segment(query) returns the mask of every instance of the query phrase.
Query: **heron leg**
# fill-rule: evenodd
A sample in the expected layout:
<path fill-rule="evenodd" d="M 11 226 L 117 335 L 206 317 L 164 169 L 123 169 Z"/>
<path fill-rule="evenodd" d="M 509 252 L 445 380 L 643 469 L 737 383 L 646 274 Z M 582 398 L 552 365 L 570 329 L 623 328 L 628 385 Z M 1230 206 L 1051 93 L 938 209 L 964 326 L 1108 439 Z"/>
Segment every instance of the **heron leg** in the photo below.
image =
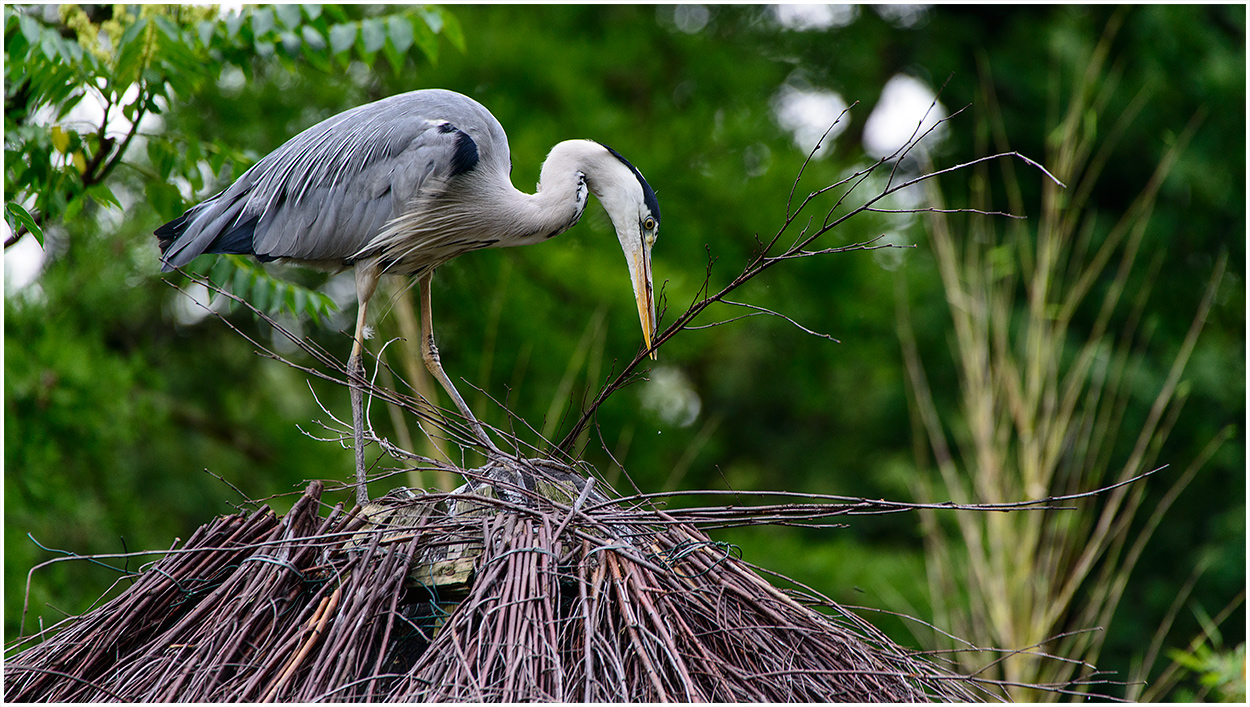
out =
<path fill-rule="evenodd" d="M 359 304 L 353 347 L 348 362 L 348 371 L 352 409 L 355 459 L 356 465 L 356 503 L 363 506 L 368 500 L 364 436 L 363 386 L 365 381 L 363 362 L 363 338 L 368 299 L 362 299 Z"/>
<path fill-rule="evenodd" d="M 432 325 L 432 312 L 430 290 L 432 272 L 421 276 L 419 280 L 422 338 L 422 356 L 427 368 L 433 376 L 442 386 L 454 402 L 459 411 L 468 423 L 475 435 L 489 450 L 498 454 L 502 454 L 490 439 L 441 366 L 439 353 L 434 340 Z"/>
<path fill-rule="evenodd" d="M 355 274 L 358 303 L 358 309 L 352 351 L 348 361 L 348 374 L 352 407 L 354 448 L 356 467 L 356 491 L 357 503 L 362 505 L 368 501 L 364 430 L 365 425 L 363 395 L 366 382 L 363 362 L 364 334 L 368 304 L 376 289 L 380 276 L 375 262 L 357 263 Z"/>

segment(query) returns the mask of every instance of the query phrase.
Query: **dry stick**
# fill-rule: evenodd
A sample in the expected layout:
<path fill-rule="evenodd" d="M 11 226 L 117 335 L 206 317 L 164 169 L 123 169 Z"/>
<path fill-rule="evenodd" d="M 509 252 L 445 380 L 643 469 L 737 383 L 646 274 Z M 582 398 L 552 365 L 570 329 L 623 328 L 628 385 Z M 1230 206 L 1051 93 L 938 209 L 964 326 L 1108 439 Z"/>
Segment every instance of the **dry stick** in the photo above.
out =
<path fill-rule="evenodd" d="M 627 623 L 627 629 L 636 653 L 640 659 L 656 693 L 657 700 L 665 703 L 670 702 L 659 676 L 648 654 L 646 647 L 640 639 L 636 629 L 638 622 L 622 586 L 623 579 L 613 553 L 610 551 L 605 554 L 605 561 L 609 566 L 616 581 L 612 583 L 625 616 Z"/>
<path fill-rule="evenodd" d="M 277 693 L 285 684 L 321 636 L 340 599 L 342 587 L 340 584 L 328 599 L 324 600 L 314 617 L 316 621 L 311 633 L 299 651 L 289 663 L 261 701 L 265 703 L 272 702 Z"/>
<path fill-rule="evenodd" d="M 597 621 L 603 608 L 608 592 L 605 586 L 607 579 L 607 569 L 606 562 L 600 560 L 595 566 L 591 584 L 591 610 L 590 615 Z M 623 662 L 619 653 L 613 653 L 604 657 L 616 658 L 615 660 L 605 661 L 604 665 L 613 668 L 620 679 L 624 680 L 626 672 Z M 595 645 L 613 640 L 617 633 L 612 631 L 606 635 L 596 631 L 595 636 L 598 640 Z M 612 621 L 610 615 L 605 620 L 610 630 Z M 612 643 L 613 648 L 618 644 Z"/>
<path fill-rule="evenodd" d="M 356 524 L 357 520 L 350 513 L 344 518 L 340 517 L 341 504 L 335 507 L 330 516 L 316 526 L 312 525 L 318 518 L 315 504 L 299 505 L 303 518 L 293 518 L 287 514 L 291 531 L 278 549 L 279 568 L 300 573 L 301 585 L 304 578 L 300 566 L 305 566 L 304 558 L 315 546 L 309 542 L 310 534 L 314 537 L 323 536 L 329 532 L 342 530 Z M 256 586 L 262 584 L 276 588 L 286 575 L 277 570 L 273 573 L 265 574 L 249 583 L 249 591 L 245 593 L 241 606 L 247 606 L 253 596 L 265 597 L 261 602 L 272 604 L 274 599 L 268 590 L 256 590 Z M 273 633 L 275 644 L 271 644 L 275 653 L 291 649 L 300 643 L 302 632 L 297 621 L 289 625 L 290 629 L 281 633 L 281 628 L 275 624 Z M 231 639 L 222 650 L 224 655 L 233 655 L 236 646 L 252 634 L 251 627 L 258 629 L 262 626 L 254 619 L 246 619 L 245 626 L 233 634 L 238 637 Z M 246 679 L 237 692 L 242 695 L 252 694 L 259 689 L 269 670 L 262 668 Z M 294 607 L 299 600 L 299 587 L 288 587 L 284 599 Z M 307 601 L 299 612 L 301 617 L 314 609 Z M 329 585 L 325 585 L 318 593 L 325 594 Z M 215 679 L 205 689 L 215 688 Z M 349 571 L 353 565 L 354 559 L 344 570 Z M 252 557 L 269 557 L 257 555 Z M 253 642 L 254 646 L 261 643 Z"/>
<path fill-rule="evenodd" d="M 710 653 L 708 648 L 695 632 L 684 619 L 681 611 L 674 611 L 671 618 L 688 638 L 687 641 L 700 655 L 706 669 L 710 671 L 709 676 L 717 679 L 716 687 L 708 697 L 712 702 L 727 702 L 732 695 L 734 686 L 730 685 L 724 674 L 722 667 L 741 677 L 741 673 L 737 667 Z M 749 681 L 744 681 L 742 686 L 751 691 L 751 700 L 758 702 L 768 701 L 764 695 L 756 690 Z M 727 694 L 718 700 L 717 689 L 725 689 Z"/>
<path fill-rule="evenodd" d="M 953 681 L 900 653 L 880 655 L 860 648 L 855 635 L 780 590 L 761 588 L 745 562 L 715 553 L 705 535 L 664 513 L 604 509 L 572 524 L 569 507 L 558 505 L 544 512 L 483 502 L 506 512 L 480 520 L 486 550 L 479 580 L 420 664 L 391 688 L 388 699 L 492 697 L 561 698 L 559 675 L 541 667 L 548 652 L 530 653 L 519 648 L 536 640 L 582 644 L 585 653 L 557 652 L 586 667 L 581 692 L 589 699 L 638 699 L 658 681 L 662 699 L 675 699 L 676 682 L 684 679 L 689 700 L 695 689 L 719 699 L 800 700 L 875 694 L 905 701 L 923 696 L 922 688 L 944 697 L 958 694 L 958 684 L 938 686 Z M 365 623 L 393 592 L 391 579 L 402 562 L 397 545 L 372 565 L 371 575 L 354 574 L 342 587 L 336 618 L 313 647 L 320 662 L 310 664 L 310 651 L 273 697 L 287 690 L 284 699 L 330 696 L 371 679 L 355 679 L 338 688 L 338 675 L 365 665 L 355 652 L 334 650 L 341 645 L 376 645 L 370 638 L 383 630 Z M 266 556 L 297 563 L 297 570 L 306 573 L 330 547 L 322 538 L 306 535 L 316 529 L 316 509 L 305 503 L 300 518 L 286 518 L 280 544 Z M 581 548 L 575 563 L 580 603 L 561 620 L 553 604 L 560 546 L 551 528 L 555 524 Z M 152 685 L 162 671 L 187 681 L 180 699 L 221 699 L 205 669 L 189 676 L 152 665 L 135 671 L 131 682 L 100 685 L 121 695 L 136 695 L 135 686 Z M 320 596 L 304 601 L 307 610 L 294 618 L 291 643 L 264 638 L 248 650 L 277 662 L 309 639 L 299 627 L 322 606 Z M 172 642 L 202 642 L 200 655 L 215 655 L 235 637 L 206 625 L 170 634 Z M 608 549 L 624 533 L 638 535 L 646 527 L 651 534 L 628 549 L 658 557 L 665 567 L 649 572 Z M 290 576 L 282 569 L 248 563 L 266 571 L 246 584 L 241 598 L 246 603 L 267 595 L 262 586 Z M 472 666 L 484 662 L 493 647 L 495 665 L 511 669 L 511 685 L 498 669 L 474 670 Z M 685 662 L 685 678 L 650 650 L 663 650 Z M 445 542 L 468 542 L 459 534 L 473 519 L 455 520 Z M 250 625 L 273 631 L 253 609 L 239 610 Z M 463 656 L 461 635 L 477 638 L 469 656 Z M 740 682 L 713 687 L 710 681 L 728 673 Z M 224 672 L 237 669 L 230 655 L 215 659 Z M 581 534 L 581 527 L 603 528 L 607 538 Z M 345 521 L 330 519 L 319 532 L 342 528 Z M 189 578 L 173 571 L 169 579 L 180 588 Z M 756 673 L 776 676 L 770 683 L 747 677 Z M 213 526 L 228 534 L 239 527 L 228 523 Z M 250 544 L 244 555 L 271 544 Z M 383 544 L 380 532 L 372 534 L 377 548 Z M 678 575 L 672 568 L 684 564 L 688 571 Z M 264 669 L 261 660 L 244 670 Z M 868 666 L 853 676 L 855 664 Z M 606 551 L 595 565 L 591 556 Z M 584 634 L 574 633 L 579 618 Z M 75 689 L 58 686 L 63 696 Z M 668 527 L 651 531 L 654 522 Z M 815 656 L 832 656 L 832 664 Z M 600 610 L 600 595 L 609 599 Z M 415 533 L 404 538 L 415 545 Z"/>
<path fill-rule="evenodd" d="M 311 519 L 288 516 L 290 522 L 284 523 L 290 531 L 284 535 L 284 545 L 277 547 L 278 556 L 273 558 L 275 569 L 267 567 L 243 587 L 236 587 L 240 583 L 233 577 L 222 585 L 237 593 L 236 597 L 226 601 L 225 606 L 233 603 L 241 608 L 248 606 L 257 597 L 265 597 L 270 605 L 274 599 L 271 595 L 281 586 L 287 571 L 300 572 L 297 557 L 290 557 L 289 549 L 292 543 L 300 543 L 306 537 L 305 524 L 298 521 Z M 208 650 L 204 647 L 214 638 L 220 637 L 220 630 L 210 627 L 200 639 L 201 649 L 199 655 L 234 656 L 238 647 L 246 641 L 254 645 L 261 645 L 262 641 L 252 641 L 251 637 L 264 628 L 264 615 L 258 612 L 240 617 L 243 625 L 230 632 L 224 644 Z M 181 692 L 181 682 L 165 693 L 170 700 L 188 701 L 198 697 L 206 701 L 222 676 L 217 672 L 210 680 Z M 240 691 L 246 695 L 264 676 L 264 670 L 258 670 L 243 682 Z M 275 617 L 270 622 L 272 629 L 270 635 L 281 641 Z M 302 514 L 315 517 L 315 507 L 300 506 Z M 289 640 L 279 643 L 282 651 L 287 645 L 294 646 L 298 636 L 291 636 Z M 329 530 L 334 517 L 329 517 L 316 531 Z M 191 637 L 200 632 L 199 628 L 190 625 Z M 283 596 L 290 602 L 292 595 L 290 588 Z M 245 560 L 270 556 L 253 555 Z"/>
<path fill-rule="evenodd" d="M 542 594 L 538 609 L 538 630 L 544 641 L 543 654 L 544 663 L 539 664 L 540 674 L 545 675 L 551 699 L 562 702 L 567 701 L 568 680 L 563 659 L 561 632 L 571 621 L 570 617 L 561 616 L 560 607 L 563 602 L 561 578 L 569 576 L 561 571 L 560 563 L 564 544 L 551 535 L 553 529 L 549 518 L 545 518 L 539 534 L 550 553 L 542 553 L 539 558 L 539 583 Z"/>
<path fill-rule="evenodd" d="M 368 649 L 370 642 L 360 639 L 360 625 L 368 616 L 374 602 L 373 598 L 378 588 L 377 584 L 369 580 L 385 570 L 390 564 L 390 552 L 379 561 L 375 559 L 379 551 L 381 534 L 376 534 L 365 552 L 353 561 L 361 569 L 341 572 L 336 592 L 346 590 L 347 599 L 339 612 L 340 618 L 328 634 L 316 660 L 309 668 L 311 674 L 322 675 L 328 685 L 336 685 L 345 669 L 354 664 L 356 655 L 361 647 Z"/>
<path fill-rule="evenodd" d="M 48 669 L 29 666 L 22 666 L 6 665 L 4 670 L 11 671 L 18 671 L 39 673 L 43 675 L 55 676 L 79 683 L 103 694 L 118 702 L 127 702 L 125 698 L 98 685 L 90 681 L 69 673 Z"/>
<path fill-rule="evenodd" d="M 210 281 L 191 274 L 178 267 L 178 272 L 192 281 L 243 306 L 306 353 L 325 368 L 343 374 L 343 379 L 317 369 L 296 364 L 258 342 L 227 319 L 220 312 L 201 306 L 254 346 L 258 355 L 274 360 L 318 378 L 351 388 L 357 386 L 372 398 L 404 408 L 423 420 L 441 428 L 450 435 L 462 446 L 473 446 L 477 444 L 475 439 L 461 430 L 459 425 L 448 424 L 458 417 L 456 413 L 438 408 L 420 398 L 414 398 L 376 385 L 374 381 L 357 379 L 349 374 L 345 366 L 332 356 L 313 343 L 295 334 L 242 298 L 218 286 Z M 366 441 L 381 442 L 370 430 L 366 430 Z M 179 289 L 170 279 L 164 281 L 172 287 Z M 439 415 L 431 413 L 431 409 L 436 409 Z"/>
<path fill-rule="evenodd" d="M 521 647 L 530 644 L 526 639 L 533 636 L 533 614 L 535 607 L 537 588 L 536 568 L 540 553 L 536 552 L 537 548 L 516 547 L 516 540 L 523 539 L 533 543 L 533 522 L 527 519 L 521 526 L 520 534 L 512 537 L 512 552 L 516 553 L 517 563 L 522 568 L 515 592 L 516 602 L 520 608 L 509 612 L 511 617 L 510 630 L 504 642 L 508 655 L 502 665 L 507 674 L 504 685 L 505 694 L 513 694 L 510 688 L 521 674 L 520 670 L 513 669 L 513 666 L 520 667 L 521 660 L 517 656 Z M 523 662 L 526 667 L 532 667 L 532 659 L 527 653 Z M 526 682 L 531 685 L 536 683 Z"/>
<path fill-rule="evenodd" d="M 511 602 L 515 585 L 512 579 L 518 575 L 516 564 L 517 554 L 506 552 L 509 547 L 504 539 L 500 539 L 498 547 L 502 552 L 486 561 L 487 564 L 496 563 L 507 570 L 503 573 L 508 579 L 502 582 L 502 590 L 494 607 L 483 615 L 483 625 L 486 617 L 493 612 L 500 612 L 494 624 L 493 636 L 509 636 L 509 627 L 504 624 L 514 616 L 513 612 L 505 612 L 501 610 Z M 480 674 L 484 680 L 489 680 L 490 671 L 498 654 L 498 646 L 493 650 L 486 649 L 486 659 L 481 665 Z M 516 517 L 511 515 L 506 518 L 503 533 L 505 538 L 512 537 L 512 531 L 518 521 Z M 478 645 L 484 647 L 487 643 L 486 637 L 479 634 Z M 484 648 L 478 647 L 478 653 L 483 652 Z M 504 562 L 498 562 L 500 558 L 506 558 Z"/>
<path fill-rule="evenodd" d="M 402 564 L 401 576 L 394 591 L 392 591 L 390 603 L 387 615 L 387 621 L 377 658 L 370 676 L 366 693 L 366 701 L 371 702 L 375 701 L 373 694 L 377 678 L 381 672 L 383 662 L 386 657 L 392 631 L 397 613 L 398 601 L 403 591 L 403 577 L 406 577 L 417 554 L 417 543 L 419 536 L 414 534 L 405 550 L 406 560 Z"/>
<path fill-rule="evenodd" d="M 878 506 L 884 508 L 903 510 L 933 509 L 948 510 L 1003 511 L 1032 508 L 1039 505 L 1092 497 L 1137 482 L 1168 467 L 1164 465 L 1129 478 L 1094 490 L 1063 495 L 1045 497 L 1040 499 L 1000 503 L 976 504 L 957 504 L 952 502 L 930 503 L 914 503 L 867 499 L 825 494 L 784 491 L 747 492 L 727 490 L 683 490 L 638 494 L 599 503 L 588 508 L 587 513 L 617 504 L 643 501 L 650 502 L 660 498 L 695 495 L 716 496 L 773 496 L 807 498 L 821 500 L 841 501 L 856 506 Z M 1035 508 L 1035 510 L 1068 510 L 1063 507 L 1049 508 Z M 683 511 L 674 510 L 661 515 L 671 515 Z M 743 507 L 748 510 L 755 507 Z"/>
<path fill-rule="evenodd" d="M 586 590 L 587 572 L 588 568 L 587 563 L 589 544 L 586 540 L 581 540 L 582 553 L 578 560 L 578 574 L 577 581 L 579 596 L 579 602 L 583 615 L 583 649 L 584 677 L 583 702 L 588 704 L 592 701 L 592 685 L 594 684 L 593 655 L 592 647 L 594 630 L 591 617 L 592 605 L 588 600 Z"/>
<path fill-rule="evenodd" d="M 71 645 L 76 647 L 65 652 L 59 659 L 60 667 L 71 667 L 80 675 L 88 675 L 92 664 L 102 657 L 100 651 L 92 652 L 93 648 L 102 644 L 93 634 L 92 628 L 99 625 L 102 617 L 117 615 L 123 617 L 122 626 L 117 627 L 119 632 L 130 623 L 124 618 L 134 616 L 126 612 L 125 608 L 134 604 L 133 593 L 126 593 L 112 600 L 84 621 L 81 617 L 76 623 L 70 623 L 60 635 L 68 637 L 83 635 L 86 641 L 72 641 Z M 137 583 L 136 587 L 141 590 L 151 583 L 156 588 L 149 590 L 154 596 L 157 591 L 175 586 L 165 578 L 150 573 Z M 32 671 L 38 675 L 21 689 L 34 695 L 43 684 L 55 684 L 52 680 L 53 672 Z M 30 649 L 23 655 L 28 660 L 50 650 L 51 644 L 45 642 Z M 68 617 L 53 626 L 39 632 L 32 637 L 40 637 L 71 621 L 73 617 Z M 192 536 L 192 541 L 198 541 L 203 536 L 209 536 L 213 533 L 203 527 Z M 26 601 L 28 605 L 30 584 L 34 572 L 42 563 L 28 573 Z M 23 640 L 10 643 L 10 648 L 20 646 Z M 71 688 L 66 684 L 62 683 L 62 688 Z M 23 628 L 25 615 L 25 607 L 23 613 Z M 182 561 L 180 556 L 175 562 Z M 11 698 L 16 696 L 10 691 Z"/>
<path fill-rule="evenodd" d="M 504 613 L 499 625 L 503 630 L 497 633 L 490 647 L 492 659 L 503 658 L 499 661 L 505 674 L 503 684 L 504 694 L 509 694 L 520 667 L 517 663 L 516 650 L 521 641 L 525 622 L 525 614 L 530 605 L 527 593 L 531 573 L 528 565 L 533 556 L 523 552 L 515 544 L 520 537 L 529 538 L 531 530 L 531 522 L 527 519 L 518 521 L 512 532 L 508 532 L 507 551 L 510 571 L 506 574 L 507 600 L 502 598 L 496 609 Z M 483 675 L 489 678 L 489 671 L 483 668 Z M 492 688 L 498 684 L 496 680 L 491 683 Z"/>
<path fill-rule="evenodd" d="M 637 576 L 646 570 L 640 569 L 626 573 L 627 582 L 635 588 L 639 602 L 647 612 L 670 657 L 670 661 L 681 677 L 686 693 L 686 702 L 704 702 L 708 701 L 706 696 L 702 695 L 700 690 L 694 685 L 683 659 L 664 621 L 660 618 L 647 594 L 650 587 L 645 587 Z"/>
<path fill-rule="evenodd" d="M 571 508 L 568 514 L 561 523 L 552 536 L 553 540 L 558 539 L 570 522 L 579 512 L 581 507 L 589 496 L 595 483 L 595 479 L 591 477 L 587 479 L 582 491 Z"/>
<path fill-rule="evenodd" d="M 507 559 L 508 566 L 507 579 L 504 583 L 505 591 L 496 607 L 500 612 L 500 618 L 496 624 L 497 630 L 489 647 L 489 658 L 482 668 L 482 677 L 487 680 L 491 679 L 491 668 L 504 650 L 511 650 L 518 641 L 516 635 L 520 611 L 511 610 L 502 611 L 514 602 L 524 602 L 524 591 L 528 573 L 518 566 L 523 561 L 522 556 L 514 552 L 510 552 Z M 506 695 L 511 687 L 515 671 L 511 656 L 503 658 L 505 676 L 504 689 Z M 520 521 L 521 532 L 528 532 L 528 523 Z M 511 545 L 503 545 L 510 550 L 516 549 Z M 510 538 L 515 539 L 516 535 L 508 533 Z"/>
<path fill-rule="evenodd" d="M 203 621 L 212 610 L 218 608 L 222 598 L 230 595 L 238 589 L 242 573 L 237 570 L 234 574 L 203 600 L 194 609 L 152 642 L 143 657 L 152 657 L 181 633 L 190 631 L 190 635 L 197 635 L 199 626 L 208 626 L 211 622 Z M 277 535 L 276 539 L 289 542 L 294 523 L 299 518 L 298 513 L 307 507 L 307 501 L 309 497 L 305 494 L 294 506 L 284 522 L 274 528 L 269 537 Z M 165 687 L 162 694 L 169 701 L 173 701 L 182 686 L 190 676 L 190 672 L 184 670 L 178 677 Z M 261 570 L 261 580 L 267 584 L 272 574 Z M 188 644 L 197 642 L 188 640 Z"/>
<path fill-rule="evenodd" d="M 475 581 L 473 590 L 468 599 L 461 603 L 453 614 L 447 621 L 439 635 L 431 644 L 422 658 L 409 674 L 414 676 L 427 665 L 435 667 L 434 660 L 442 655 L 441 645 L 450 644 L 460 662 L 460 674 L 471 681 L 476 694 L 484 694 L 477 677 L 472 670 L 472 662 L 457 638 L 457 628 L 460 623 L 470 622 L 478 607 L 485 603 L 485 591 L 494 583 L 504 566 L 500 564 L 495 566 L 489 574 L 481 573 Z M 494 535 L 491 518 L 485 516 L 482 521 L 483 553 L 488 549 Z"/>
<path fill-rule="evenodd" d="M 551 571 L 549 563 L 553 556 L 559 558 L 550 537 L 550 514 L 544 514 L 535 530 L 535 547 L 541 549 L 534 558 L 534 608 L 530 611 L 532 624 L 530 632 L 538 649 L 529 653 L 535 685 L 541 686 L 539 693 L 549 699 L 562 702 L 562 678 L 560 674 L 559 645 L 555 631 L 558 619 L 552 610 L 551 603 L 552 594 L 550 585 Z"/>
<path fill-rule="evenodd" d="M 157 567 L 167 566 L 168 570 L 162 569 L 161 576 L 154 574 L 150 575 L 162 581 L 168 581 L 168 586 L 184 592 L 182 578 L 186 574 L 184 570 L 189 567 L 192 573 L 205 566 L 204 558 L 195 556 L 179 556 L 171 562 L 161 562 Z M 124 618 L 111 637 L 107 632 L 103 633 L 105 645 L 117 645 L 124 637 L 131 623 L 128 618 Z M 156 607 L 146 600 L 156 598 L 149 596 L 138 602 L 139 610 L 144 612 L 155 611 Z M 135 603 L 131 602 L 124 605 L 118 605 L 123 617 L 136 616 L 131 612 Z M 222 554 L 222 563 L 233 562 L 237 554 L 227 551 Z M 133 692 L 138 686 L 136 682 L 124 684 Z M 121 675 L 133 674 L 133 670 L 128 670 Z M 164 598 L 167 602 L 171 594 L 165 594 Z M 217 569 L 213 568 L 213 576 L 217 574 Z M 113 677 L 114 682 L 118 682 L 118 677 Z M 209 536 L 204 540 L 213 541 Z M 239 538 L 237 532 L 234 537 Z"/>
<path fill-rule="evenodd" d="M 24 622 L 29 606 L 30 589 L 34 573 L 44 567 L 61 562 L 81 559 L 94 560 L 117 558 L 128 558 L 151 554 L 180 555 L 189 552 L 198 552 L 198 550 L 187 550 L 184 545 L 184 550 L 153 551 L 143 552 L 110 553 L 79 556 L 60 557 L 39 563 L 28 571 L 26 585 L 21 624 L 19 626 L 19 631 L 24 632 Z M 67 618 L 57 624 L 58 625 L 72 619 Z M 246 530 L 246 526 L 237 532 L 241 533 Z M 34 635 L 39 635 L 46 632 L 46 630 Z"/>

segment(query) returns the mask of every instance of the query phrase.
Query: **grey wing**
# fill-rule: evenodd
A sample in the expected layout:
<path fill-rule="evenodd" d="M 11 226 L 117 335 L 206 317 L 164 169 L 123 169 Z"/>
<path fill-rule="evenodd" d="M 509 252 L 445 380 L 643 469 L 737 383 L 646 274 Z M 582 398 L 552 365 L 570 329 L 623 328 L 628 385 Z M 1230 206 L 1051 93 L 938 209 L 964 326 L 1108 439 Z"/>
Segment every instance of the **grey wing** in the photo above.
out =
<path fill-rule="evenodd" d="M 462 95 L 439 91 L 418 91 L 358 107 L 309 128 L 262 159 L 230 187 L 159 230 L 166 270 L 186 263 L 201 253 L 251 253 L 262 259 L 347 260 L 360 251 L 424 189 L 434 188 L 457 174 L 474 168 L 478 161 L 478 147 L 470 132 L 488 141 L 503 130 L 484 108 Z M 459 114 L 468 132 L 441 116 Z M 506 137 L 502 157 L 507 158 Z"/>

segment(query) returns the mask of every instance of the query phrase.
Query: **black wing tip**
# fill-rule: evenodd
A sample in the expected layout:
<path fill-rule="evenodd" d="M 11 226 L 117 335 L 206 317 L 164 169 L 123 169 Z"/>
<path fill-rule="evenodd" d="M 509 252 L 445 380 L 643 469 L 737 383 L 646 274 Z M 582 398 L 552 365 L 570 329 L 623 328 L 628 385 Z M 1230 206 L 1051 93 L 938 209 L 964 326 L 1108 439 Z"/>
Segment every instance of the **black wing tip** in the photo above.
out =
<path fill-rule="evenodd" d="M 661 221 L 660 209 L 657 198 L 654 191 L 639 170 L 623 156 L 613 148 L 603 143 L 598 143 L 603 147 L 612 155 L 619 160 L 631 170 L 638 180 L 642 189 L 644 197 L 644 202 L 657 222 Z"/>

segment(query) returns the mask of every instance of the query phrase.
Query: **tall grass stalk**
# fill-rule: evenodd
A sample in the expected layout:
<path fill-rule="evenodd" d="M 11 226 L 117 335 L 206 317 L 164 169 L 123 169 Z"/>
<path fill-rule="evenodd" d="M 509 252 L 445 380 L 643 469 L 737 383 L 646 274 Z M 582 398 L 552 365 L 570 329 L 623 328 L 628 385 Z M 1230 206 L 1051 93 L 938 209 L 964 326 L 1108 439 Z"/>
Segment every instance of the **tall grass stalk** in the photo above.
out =
<path fill-rule="evenodd" d="M 1117 141 L 1147 100 L 1140 92 L 1100 140 L 1094 116 L 1106 116 L 1119 74 L 1107 61 L 1115 20 L 1070 89 L 1067 107 L 1050 136 L 1046 164 L 1068 188 L 1042 183 L 1040 216 L 1001 227 L 1001 221 L 979 218 L 961 221 L 935 210 L 926 215 L 928 232 L 953 323 L 952 344 L 960 387 L 958 416 L 936 404 L 913 335 L 904 291 L 899 298 L 899 328 L 919 435 L 927 440 L 937 473 L 920 474 L 914 490 L 923 502 L 989 503 L 1076 493 L 1128 479 L 1152 469 L 1187 396 L 1181 377 L 1209 311 L 1227 259 L 1217 263 L 1197 312 L 1167 371 L 1149 371 L 1142 352 L 1150 343 L 1151 329 L 1142 325 L 1152 276 L 1163 263 L 1162 255 L 1141 251 L 1160 187 L 1200 121 L 1195 119 L 1175 141 L 1128 210 L 1107 230 L 1086 207 L 1092 187 L 1107 164 Z M 1169 505 L 1194 476 L 1204 459 L 1179 476 L 1166 472 L 1114 490 L 1073 510 L 1002 514 L 922 514 L 935 623 L 978 646 L 1019 651 L 1013 653 L 963 652 L 964 668 L 1019 685 L 1063 684 L 1090 673 L 1105 640 L 1108 627 L 1143 548 Z M 988 109 L 980 142 L 1006 143 L 986 69 L 983 73 Z M 1026 213 L 1022 189 L 1007 163 L 1002 181 L 1012 213 Z M 989 211 L 989 173 L 983 169 L 971 182 L 973 207 Z M 1171 483 L 1162 503 L 1143 509 L 1147 484 Z M 1162 380 L 1145 410 L 1134 395 L 1153 374 Z M 1012 697 L 1028 701 L 1057 699 L 1059 694 L 1019 687 Z M 930 204 L 941 206 L 941 195 L 930 187 Z M 935 647 L 951 647 L 946 638 L 934 635 Z"/>

